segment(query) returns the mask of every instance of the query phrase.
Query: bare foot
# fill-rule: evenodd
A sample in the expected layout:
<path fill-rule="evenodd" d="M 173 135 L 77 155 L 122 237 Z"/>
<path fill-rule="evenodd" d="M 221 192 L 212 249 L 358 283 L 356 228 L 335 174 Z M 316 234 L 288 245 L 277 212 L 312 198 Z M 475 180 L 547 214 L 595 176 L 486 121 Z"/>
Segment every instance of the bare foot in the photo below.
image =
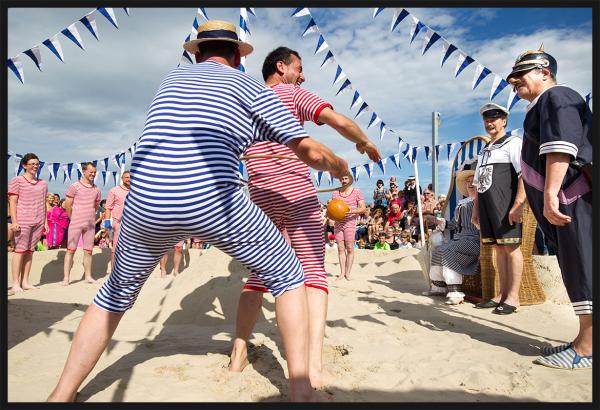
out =
<path fill-rule="evenodd" d="M 329 384 L 332 379 L 332 375 L 325 369 L 321 369 L 321 372 L 309 372 L 309 377 L 311 386 L 315 389 L 321 389 L 325 387 Z"/>
<path fill-rule="evenodd" d="M 22 287 L 18 286 L 12 286 L 11 291 L 13 291 L 13 294 L 21 292 L 25 291 L 24 290 Z"/>
<path fill-rule="evenodd" d="M 67 280 L 63 280 L 62 285 L 64 286 L 68 286 L 70 282 L 68 279 Z"/>
<path fill-rule="evenodd" d="M 174 277 L 178 276 L 179 272 L 175 270 L 174 269 L 171 273 L 173 276 Z"/>
<path fill-rule="evenodd" d="M 351 279 L 348 274 L 347 276 L 346 274 L 345 279 L 349 281 L 351 280 Z"/>
<path fill-rule="evenodd" d="M 231 354 L 230 361 L 228 366 L 228 370 L 232 372 L 242 372 L 249 363 L 246 349 L 240 349 L 239 354 L 234 347 Z"/>
<path fill-rule="evenodd" d="M 337 275 L 336 279 L 339 280 L 343 279 L 344 277 L 345 279 L 345 275 Z"/>
<path fill-rule="evenodd" d="M 167 271 L 165 270 L 161 270 L 160 278 L 161 276 L 161 278 L 165 278 L 167 275 Z"/>
<path fill-rule="evenodd" d="M 90 277 L 91 278 L 85 278 L 85 282 L 90 284 L 94 284 L 98 282 L 97 281 Z"/>

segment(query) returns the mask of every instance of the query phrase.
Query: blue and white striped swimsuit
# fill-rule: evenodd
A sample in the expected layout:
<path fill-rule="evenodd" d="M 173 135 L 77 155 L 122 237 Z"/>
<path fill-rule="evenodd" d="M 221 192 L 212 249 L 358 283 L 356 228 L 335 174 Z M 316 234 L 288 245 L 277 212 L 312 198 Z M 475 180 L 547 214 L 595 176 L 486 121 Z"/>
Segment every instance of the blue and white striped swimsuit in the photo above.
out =
<path fill-rule="evenodd" d="M 115 263 L 111 274 L 92 302 L 99 307 L 112 312 L 123 312 L 132 307 L 143 285 L 163 254 L 181 240 L 192 236 L 211 243 L 255 272 L 274 296 L 303 285 L 304 272 L 292 250 L 270 219 L 244 195 L 239 186 L 238 166 L 240 157 L 246 148 L 254 142 L 267 141 L 285 144 L 294 138 L 308 136 L 274 92 L 243 72 L 213 61 L 175 68 L 163 81 L 149 110 L 144 130 L 132 160 L 132 175 L 130 192 L 125 203 L 119 240 L 115 254 Z"/>

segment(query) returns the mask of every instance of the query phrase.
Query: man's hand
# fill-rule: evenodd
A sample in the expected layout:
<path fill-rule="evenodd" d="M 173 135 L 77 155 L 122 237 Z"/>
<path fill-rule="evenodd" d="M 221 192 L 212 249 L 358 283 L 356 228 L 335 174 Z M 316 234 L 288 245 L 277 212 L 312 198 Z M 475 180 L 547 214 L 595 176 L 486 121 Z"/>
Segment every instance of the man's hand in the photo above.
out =
<path fill-rule="evenodd" d="M 381 155 L 376 145 L 370 141 L 359 143 L 356 144 L 356 149 L 362 154 L 366 153 L 370 160 L 377 162 L 381 161 Z"/>
<path fill-rule="evenodd" d="M 19 224 L 17 223 L 12 223 L 12 226 L 11 227 L 14 232 L 20 232 L 21 228 Z"/>
<path fill-rule="evenodd" d="M 558 196 L 554 195 L 545 195 L 544 200 L 544 204 L 543 215 L 551 224 L 559 226 L 563 226 L 571 222 L 571 217 L 567 216 L 560 212 L 559 207 L 559 203 Z"/>
<path fill-rule="evenodd" d="M 508 221 L 511 226 L 515 224 L 516 223 L 522 223 L 523 219 L 523 213 L 524 203 L 519 204 L 515 202 L 511 208 L 508 215 Z"/>

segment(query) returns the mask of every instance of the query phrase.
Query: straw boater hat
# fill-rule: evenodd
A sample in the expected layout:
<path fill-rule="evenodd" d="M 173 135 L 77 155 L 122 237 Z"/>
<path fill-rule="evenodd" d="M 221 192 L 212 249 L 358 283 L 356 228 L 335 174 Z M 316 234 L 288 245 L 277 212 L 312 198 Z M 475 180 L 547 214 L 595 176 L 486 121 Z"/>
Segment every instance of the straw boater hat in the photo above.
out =
<path fill-rule="evenodd" d="M 248 43 L 240 41 L 236 32 L 236 28 L 234 24 L 224 21 L 214 20 L 210 20 L 198 27 L 198 31 L 197 38 L 184 43 L 183 48 L 193 54 L 199 50 L 199 44 L 211 41 L 226 41 L 238 44 L 241 58 L 249 54 L 253 51 L 253 47 Z"/>
<path fill-rule="evenodd" d="M 462 196 L 466 197 L 468 196 L 467 185 L 467 178 L 474 175 L 477 163 L 476 158 L 474 161 L 463 164 L 462 168 L 456 172 L 456 187 L 459 192 Z"/>

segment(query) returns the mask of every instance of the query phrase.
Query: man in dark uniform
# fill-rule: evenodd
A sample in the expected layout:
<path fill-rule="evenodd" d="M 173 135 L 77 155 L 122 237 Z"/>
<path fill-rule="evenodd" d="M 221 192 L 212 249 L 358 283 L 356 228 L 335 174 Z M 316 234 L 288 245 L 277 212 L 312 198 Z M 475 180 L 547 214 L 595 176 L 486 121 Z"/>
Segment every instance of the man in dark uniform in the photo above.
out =
<path fill-rule="evenodd" d="M 586 179 L 586 172 L 592 161 L 592 114 L 584 99 L 574 90 L 556 84 L 557 61 L 551 55 L 545 52 L 542 45 L 539 50 L 527 51 L 518 57 L 507 79 L 520 98 L 530 101 L 524 123 L 524 136 L 522 150 L 522 172 L 528 201 L 540 227 L 556 246 L 558 261 L 566 289 L 580 323 L 579 333 L 573 342 L 560 346 L 544 349 L 543 356 L 536 359 L 536 363 L 563 369 L 592 368 L 592 193 L 591 180 Z"/>

